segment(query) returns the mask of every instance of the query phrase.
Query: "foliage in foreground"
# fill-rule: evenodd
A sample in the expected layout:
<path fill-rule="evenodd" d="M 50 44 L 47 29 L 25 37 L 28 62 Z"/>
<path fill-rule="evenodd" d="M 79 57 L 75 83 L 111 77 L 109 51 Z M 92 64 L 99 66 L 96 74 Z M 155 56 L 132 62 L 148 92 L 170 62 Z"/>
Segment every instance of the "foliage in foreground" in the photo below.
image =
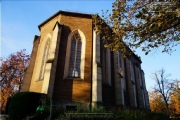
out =
<path fill-rule="evenodd" d="M 1 58 L 0 56 L 0 81 L 1 85 L 0 94 L 0 103 L 1 111 L 5 111 L 6 105 L 9 97 L 14 95 L 15 93 L 19 92 L 20 86 L 21 86 L 24 74 L 29 64 L 30 56 L 27 54 L 25 49 L 22 50 L 15 53 L 13 53 L 6 58 Z"/>
<path fill-rule="evenodd" d="M 102 39 L 106 41 L 104 46 L 112 49 L 110 50 L 116 51 L 120 51 L 124 56 L 130 52 L 128 48 L 129 47 L 136 51 L 137 48 L 139 48 L 147 54 L 152 51 L 157 50 L 157 48 L 162 48 L 162 52 L 170 53 L 173 51 L 173 47 L 177 46 L 180 42 L 180 0 L 173 0 L 166 2 L 162 0 L 160 2 L 156 2 L 156 0 L 115 0 L 112 4 L 112 12 L 107 11 L 103 11 L 102 19 L 100 19 L 95 14 L 94 18 L 95 31 L 96 29 L 97 33 L 102 35 Z"/>
<path fill-rule="evenodd" d="M 91 113 L 100 113 L 98 114 L 105 113 L 112 113 L 114 114 L 114 118 L 112 119 L 119 120 L 160 120 L 160 119 L 164 120 L 168 120 L 168 118 L 165 114 L 161 113 L 151 113 L 150 111 L 144 110 L 138 110 L 127 108 L 129 109 L 125 109 L 118 107 L 117 108 L 105 109 L 104 107 L 94 108 L 90 110 L 88 106 L 80 104 L 77 104 L 77 110 L 75 111 L 66 111 L 63 109 L 59 107 L 52 107 L 51 116 L 50 115 L 50 105 L 48 100 L 46 96 L 38 93 L 28 92 L 20 92 L 22 93 L 17 93 L 12 99 L 9 106 L 9 119 L 12 120 L 17 120 L 26 119 L 31 117 L 31 119 L 29 120 L 42 120 L 47 119 L 51 117 L 51 120 L 57 120 L 55 119 L 62 120 L 67 120 L 66 115 L 68 113 L 78 114 L 79 113 L 87 114 Z M 37 107 L 41 104 L 45 107 L 44 108 L 43 112 L 39 111 L 37 111 Z M 87 120 L 87 118 L 81 118 L 81 120 Z M 97 119 L 100 120 L 100 118 Z"/>
<path fill-rule="evenodd" d="M 41 98 L 43 95 L 43 94 L 31 92 L 21 92 L 16 94 L 15 94 L 12 99 L 9 105 L 9 106 L 8 110 L 9 109 L 8 113 L 9 117 L 10 120 L 21 120 L 27 116 L 27 115 L 31 115 L 35 113 L 36 113 L 36 109 L 41 103 Z"/>
<path fill-rule="evenodd" d="M 100 113 L 98 114 L 105 113 L 112 113 L 114 114 L 114 118 L 112 119 L 117 120 L 169 120 L 168 116 L 166 114 L 162 113 L 151 113 L 150 111 L 144 110 L 140 110 L 130 109 L 114 108 L 106 110 L 106 109 L 102 107 L 90 110 L 91 109 L 87 109 L 87 107 L 84 107 L 80 105 L 79 107 L 78 105 L 77 111 L 61 111 L 59 108 L 58 116 L 59 117 L 53 117 L 59 120 L 67 120 L 66 115 L 68 113 L 72 113 L 76 114 L 81 113 L 89 115 L 87 114 L 91 113 L 89 114 L 96 113 Z M 87 118 L 77 118 L 83 120 L 87 120 Z M 101 118 L 98 118 L 98 120 L 101 120 Z M 57 113 L 58 109 L 56 109 L 56 111 Z"/>

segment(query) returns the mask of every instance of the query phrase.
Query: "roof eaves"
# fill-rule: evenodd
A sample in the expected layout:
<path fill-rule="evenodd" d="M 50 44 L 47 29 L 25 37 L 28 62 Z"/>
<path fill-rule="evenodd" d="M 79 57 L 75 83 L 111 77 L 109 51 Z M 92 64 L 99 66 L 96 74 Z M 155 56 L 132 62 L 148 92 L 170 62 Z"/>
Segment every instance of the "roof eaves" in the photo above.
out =
<path fill-rule="evenodd" d="M 86 16 L 91 17 L 93 17 L 91 16 L 95 14 L 83 13 L 78 12 L 64 11 L 60 10 L 54 14 L 50 17 L 40 24 L 38 25 L 39 31 L 41 26 L 42 26 L 55 17 L 60 14 L 64 14 L 77 15 Z"/>
<path fill-rule="evenodd" d="M 60 11 L 57 12 L 50 17 L 48 18 L 40 24 L 39 23 L 38 27 L 40 31 L 40 27 L 49 21 L 56 16 L 60 14 Z"/>

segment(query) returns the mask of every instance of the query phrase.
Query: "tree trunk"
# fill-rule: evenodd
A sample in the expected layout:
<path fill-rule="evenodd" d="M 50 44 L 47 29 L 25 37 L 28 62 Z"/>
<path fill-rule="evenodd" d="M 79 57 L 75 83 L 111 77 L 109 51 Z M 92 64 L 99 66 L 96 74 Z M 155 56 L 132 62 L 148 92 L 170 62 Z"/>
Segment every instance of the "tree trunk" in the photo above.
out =
<path fill-rule="evenodd" d="M 165 97 L 163 95 L 166 107 L 166 114 L 169 116 L 170 115 L 169 110 L 169 105 Z"/>

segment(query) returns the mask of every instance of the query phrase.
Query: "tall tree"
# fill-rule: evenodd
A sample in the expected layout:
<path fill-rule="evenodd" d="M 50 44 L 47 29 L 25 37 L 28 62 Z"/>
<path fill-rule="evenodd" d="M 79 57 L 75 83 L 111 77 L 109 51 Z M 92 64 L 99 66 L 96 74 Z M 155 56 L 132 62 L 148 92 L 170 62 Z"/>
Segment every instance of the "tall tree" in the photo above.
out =
<path fill-rule="evenodd" d="M 175 80 L 173 83 L 173 88 L 171 92 L 170 101 L 170 107 L 169 105 L 170 109 L 171 116 L 178 116 L 179 118 L 180 114 L 180 81 L 179 80 Z"/>
<path fill-rule="evenodd" d="M 169 104 L 170 92 L 172 91 L 173 85 L 173 84 L 170 79 L 168 79 L 170 75 L 171 74 L 166 74 L 164 69 L 161 69 L 160 71 L 153 73 L 152 79 L 154 79 L 156 83 L 155 88 L 154 86 L 154 91 L 159 93 L 162 97 L 163 100 L 165 104 L 166 109 L 166 113 L 169 117 L 170 112 L 169 114 Z"/>
<path fill-rule="evenodd" d="M 94 17 L 94 23 L 95 29 L 97 33 L 102 35 L 104 40 L 107 40 L 105 47 L 109 47 L 114 51 L 121 51 L 125 55 L 130 53 L 129 47 L 135 50 L 139 48 L 147 54 L 152 51 L 157 50 L 157 48 L 162 48 L 162 52 L 170 53 L 174 50 L 172 48 L 180 43 L 180 0 L 172 0 L 169 2 L 165 2 L 165 0 L 161 0 L 160 2 L 155 2 L 155 0 L 116 0 L 112 4 L 112 12 L 107 11 L 103 11 L 102 20 L 96 14 Z"/>
<path fill-rule="evenodd" d="M 21 86 L 24 74 L 29 64 L 30 56 L 27 54 L 25 49 L 22 50 L 18 52 L 14 53 L 13 53 L 6 58 L 5 59 L 1 58 L 0 59 L 0 81 L 1 87 L 0 96 L 1 94 L 0 104 L 1 110 L 4 112 L 8 97 L 13 95 L 14 94 L 19 91 Z"/>

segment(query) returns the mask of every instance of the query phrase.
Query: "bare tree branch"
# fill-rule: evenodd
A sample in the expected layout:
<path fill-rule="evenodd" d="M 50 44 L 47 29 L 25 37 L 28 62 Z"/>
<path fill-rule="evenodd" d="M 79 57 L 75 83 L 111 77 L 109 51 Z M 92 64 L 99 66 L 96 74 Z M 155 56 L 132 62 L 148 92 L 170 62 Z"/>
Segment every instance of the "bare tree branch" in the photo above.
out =
<path fill-rule="evenodd" d="M 169 100 L 170 92 L 172 89 L 172 85 L 170 84 L 173 84 L 169 81 L 168 76 L 169 78 L 170 74 L 165 74 L 165 70 L 163 69 L 162 69 L 158 72 L 153 73 L 153 76 L 155 77 L 153 77 L 156 82 L 156 86 L 158 87 L 155 87 L 154 91 L 159 92 L 162 96 L 164 102 L 166 106 L 166 112 L 168 116 L 169 114 L 169 106 L 168 108 L 169 104 L 168 102 Z M 159 78 L 160 76 L 160 80 Z"/>

